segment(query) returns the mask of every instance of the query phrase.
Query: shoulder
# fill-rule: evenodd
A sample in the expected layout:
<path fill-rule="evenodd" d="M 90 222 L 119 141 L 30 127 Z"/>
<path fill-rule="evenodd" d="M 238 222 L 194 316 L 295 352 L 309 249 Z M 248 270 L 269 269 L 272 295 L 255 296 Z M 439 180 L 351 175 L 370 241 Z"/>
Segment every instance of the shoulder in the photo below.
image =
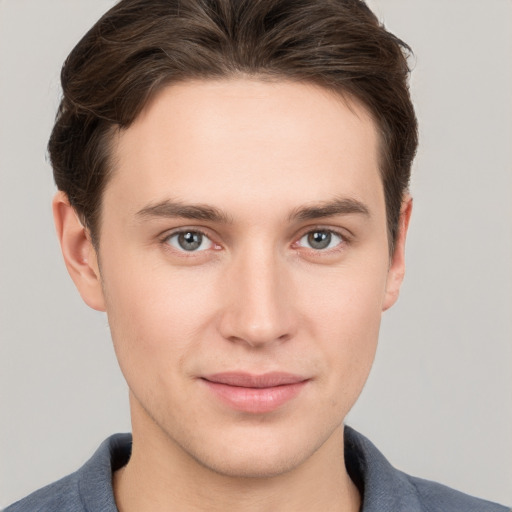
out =
<path fill-rule="evenodd" d="M 362 512 L 512 512 L 510 508 L 473 497 L 440 484 L 408 475 L 394 468 L 377 448 L 365 437 L 349 427 L 345 427 L 345 463 L 350 476 L 359 488 L 363 497 L 363 505 Z"/>
<path fill-rule="evenodd" d="M 105 440 L 90 459 L 77 471 L 59 480 L 36 491 L 28 496 L 6 508 L 3 512 L 84 512 L 94 510 L 105 512 L 117 512 L 114 499 L 112 485 L 112 473 L 127 462 L 131 451 L 131 436 L 127 434 L 117 434 Z"/>
<path fill-rule="evenodd" d="M 75 473 L 61 479 L 34 492 L 28 496 L 8 507 L 4 512 L 43 512 L 58 511 L 81 512 L 85 510 L 81 503 L 78 485 L 77 474 Z"/>
<path fill-rule="evenodd" d="M 417 493 L 418 499 L 421 504 L 425 512 L 512 512 L 510 508 L 471 496 L 435 482 L 430 481 L 415 477 L 405 475 Z"/>

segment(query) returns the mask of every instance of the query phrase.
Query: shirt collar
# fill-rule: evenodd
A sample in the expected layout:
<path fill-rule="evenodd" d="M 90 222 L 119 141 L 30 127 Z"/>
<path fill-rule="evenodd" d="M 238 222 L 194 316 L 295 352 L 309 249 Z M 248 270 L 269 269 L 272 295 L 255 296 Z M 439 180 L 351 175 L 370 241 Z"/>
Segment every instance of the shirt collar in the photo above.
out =
<path fill-rule="evenodd" d="M 365 437 L 346 425 L 344 432 L 345 456 L 345 462 L 348 473 L 360 491 L 362 499 L 362 505 L 361 512 L 382 512 L 386 511 L 401 512 L 420 512 L 422 509 L 415 486 L 405 474 L 395 469 L 375 446 Z"/>
<path fill-rule="evenodd" d="M 344 432 L 345 456 L 345 463 L 349 474 L 361 493 L 362 501 L 361 512 L 420 512 L 421 508 L 415 487 L 405 474 L 395 469 L 368 439 L 346 425 Z M 131 453 L 132 438 L 130 434 L 116 434 L 104 441 L 93 456 L 81 469 L 78 485 L 81 499 L 87 510 L 101 510 L 105 512 L 117 512 L 112 485 L 112 473 L 127 463 Z"/>

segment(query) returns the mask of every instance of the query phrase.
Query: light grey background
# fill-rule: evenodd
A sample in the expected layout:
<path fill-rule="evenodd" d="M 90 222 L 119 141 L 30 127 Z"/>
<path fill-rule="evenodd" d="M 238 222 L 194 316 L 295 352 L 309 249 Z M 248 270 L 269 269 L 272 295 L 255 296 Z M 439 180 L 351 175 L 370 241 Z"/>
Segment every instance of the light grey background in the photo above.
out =
<path fill-rule="evenodd" d="M 511 0 L 375 0 L 370 3 L 392 31 L 411 44 L 416 53 L 413 92 L 421 127 L 421 147 L 415 166 L 412 191 L 416 201 L 408 247 L 408 273 L 399 304 L 384 316 L 380 347 L 372 375 L 348 422 L 370 437 L 397 467 L 416 475 L 441 481 L 462 491 L 511 505 L 512 499 L 512 4 Z M 53 231 L 50 204 L 54 189 L 44 151 L 59 97 L 58 74 L 64 58 L 85 31 L 113 2 L 109 0 L 0 0 L 0 507 L 79 467 L 108 434 L 130 429 L 126 388 L 113 355 L 106 318 L 83 305 L 66 272 Z"/>

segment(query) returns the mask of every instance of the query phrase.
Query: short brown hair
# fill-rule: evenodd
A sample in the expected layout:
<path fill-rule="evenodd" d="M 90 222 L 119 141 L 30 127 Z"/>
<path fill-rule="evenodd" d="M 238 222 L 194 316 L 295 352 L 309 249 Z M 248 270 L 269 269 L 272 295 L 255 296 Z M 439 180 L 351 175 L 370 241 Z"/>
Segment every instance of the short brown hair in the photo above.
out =
<path fill-rule="evenodd" d="M 64 192 L 91 234 L 94 243 L 98 243 L 102 193 L 108 180 L 111 169 L 109 158 L 113 130 L 128 128 L 152 95 L 166 85 L 189 79 L 227 78 L 239 75 L 301 81 L 317 84 L 357 100 L 365 106 L 374 118 L 381 137 L 380 169 L 385 193 L 390 251 L 395 241 L 403 195 L 408 186 L 412 161 L 417 147 L 417 123 L 408 88 L 408 46 L 384 28 L 362 0 L 121 0 L 98 21 L 80 41 L 65 61 L 61 75 L 63 96 L 48 146 L 56 184 Z"/>

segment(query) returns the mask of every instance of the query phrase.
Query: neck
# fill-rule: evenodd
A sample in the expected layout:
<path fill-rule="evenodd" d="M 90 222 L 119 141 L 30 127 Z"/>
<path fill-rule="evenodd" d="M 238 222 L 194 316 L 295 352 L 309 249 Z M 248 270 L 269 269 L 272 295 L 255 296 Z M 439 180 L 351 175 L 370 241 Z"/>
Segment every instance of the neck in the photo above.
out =
<path fill-rule="evenodd" d="M 133 421 L 133 452 L 128 464 L 114 474 L 113 484 L 116 503 L 120 512 L 206 511 L 211 512 L 234 510 L 241 512 L 264 512 L 268 511 L 293 512 L 309 511 L 358 512 L 360 505 L 359 492 L 348 475 L 344 463 L 343 426 L 339 427 L 323 445 L 305 462 L 291 470 L 271 477 L 241 477 L 219 474 L 193 458 L 147 417 L 148 422 Z"/>

